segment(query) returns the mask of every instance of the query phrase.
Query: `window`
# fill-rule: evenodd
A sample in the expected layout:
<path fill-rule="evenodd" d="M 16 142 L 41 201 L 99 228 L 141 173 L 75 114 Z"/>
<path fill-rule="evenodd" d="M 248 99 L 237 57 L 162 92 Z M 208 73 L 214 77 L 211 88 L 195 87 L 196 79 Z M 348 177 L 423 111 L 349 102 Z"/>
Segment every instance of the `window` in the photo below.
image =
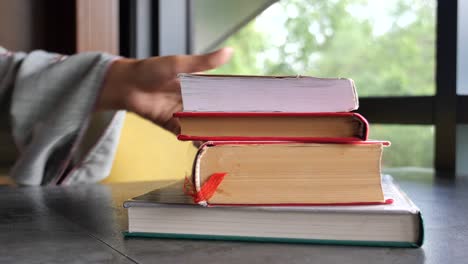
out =
<path fill-rule="evenodd" d="M 406 167 L 431 168 L 433 167 L 434 157 L 434 127 L 431 125 L 398 125 L 376 124 L 371 124 L 370 134 L 370 138 L 375 139 L 384 139 L 392 142 L 392 145 L 388 148 L 384 150 L 384 154 L 382 162 L 382 166 L 385 168 Z"/>
<path fill-rule="evenodd" d="M 343 76 L 355 79 L 360 97 L 360 111 L 371 123 L 373 137 L 395 141 L 383 163 L 388 167 L 433 165 L 436 170 L 451 172 L 438 174 L 451 176 L 463 174 L 468 175 L 468 168 L 463 163 L 468 157 L 468 105 L 466 68 L 467 14 L 466 1 L 408 0 L 377 1 L 367 0 L 246 0 L 148 1 L 149 7 L 140 6 L 142 1 L 120 0 L 121 5 L 127 3 L 138 8 L 121 8 L 121 46 L 127 55 L 139 50 L 140 35 L 149 39 L 148 54 L 165 55 L 179 53 L 203 53 L 221 45 L 228 45 L 236 47 L 236 56 L 231 62 L 213 73 L 254 74 L 305 74 L 315 76 Z M 143 24 L 139 16 L 148 16 L 146 20 L 150 30 L 141 35 L 136 31 Z M 402 142 L 411 142 L 411 149 L 398 147 Z M 413 161 L 414 156 L 419 157 L 419 161 Z M 412 161 L 404 164 L 400 160 Z M 415 154 L 417 149 L 424 153 Z"/>
<path fill-rule="evenodd" d="M 237 58 L 216 73 L 257 74 L 298 74 L 327 77 L 345 76 L 355 79 L 360 96 L 382 96 L 433 95 L 435 91 L 435 1 L 363 1 L 359 0 L 349 1 L 340 0 L 328 1 L 283 0 L 271 6 L 247 25 L 228 39 L 223 45 L 234 46 Z"/>
<path fill-rule="evenodd" d="M 436 5 L 435 1 L 414 0 L 386 1 L 339 0 L 327 1 L 284 0 L 274 4 L 229 38 L 222 45 L 234 46 L 236 55 L 230 63 L 213 73 L 240 74 L 292 75 L 298 74 L 325 77 L 344 76 L 355 80 L 360 98 L 371 96 L 410 96 L 435 95 L 435 17 Z M 385 167 L 405 167 L 409 166 L 432 167 L 434 151 L 434 130 L 433 126 L 393 125 L 376 125 L 371 123 L 371 138 L 382 139 L 393 141 L 393 146 L 386 150 L 383 162 Z"/>
<path fill-rule="evenodd" d="M 458 12 L 458 48 L 458 56 L 457 61 L 458 65 L 457 70 L 457 90 L 458 94 L 463 95 L 468 95 L 468 74 L 465 73 L 468 72 L 468 48 L 466 44 L 468 41 L 468 5 L 468 1 L 459 1 Z"/>

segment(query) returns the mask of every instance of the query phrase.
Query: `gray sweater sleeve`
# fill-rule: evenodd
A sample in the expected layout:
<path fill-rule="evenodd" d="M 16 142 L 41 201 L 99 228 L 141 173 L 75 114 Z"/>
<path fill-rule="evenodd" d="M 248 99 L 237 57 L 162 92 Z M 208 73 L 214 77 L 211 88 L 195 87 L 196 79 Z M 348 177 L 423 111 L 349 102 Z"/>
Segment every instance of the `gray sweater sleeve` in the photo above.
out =
<path fill-rule="evenodd" d="M 109 113 L 103 114 L 104 125 L 101 130 L 101 136 L 97 137 L 83 150 L 82 144 L 85 140 L 94 108 L 108 68 L 116 56 L 100 53 L 84 53 L 68 57 L 42 51 L 35 51 L 29 54 L 8 52 L 0 48 L 0 103 L 3 109 L 9 109 L 12 133 L 20 155 L 10 173 L 11 177 L 18 183 L 23 185 L 68 184 L 87 181 L 97 181 L 106 177 L 109 173 L 118 140 L 123 114 Z"/>

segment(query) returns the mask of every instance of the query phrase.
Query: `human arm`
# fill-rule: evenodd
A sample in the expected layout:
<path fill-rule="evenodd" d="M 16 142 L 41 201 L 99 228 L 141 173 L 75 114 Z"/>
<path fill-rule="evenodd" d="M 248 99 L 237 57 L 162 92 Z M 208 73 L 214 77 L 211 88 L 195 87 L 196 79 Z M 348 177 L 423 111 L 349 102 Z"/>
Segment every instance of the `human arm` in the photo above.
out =
<path fill-rule="evenodd" d="M 197 72 L 218 66 L 228 60 L 231 51 L 224 50 L 211 54 L 199 56 L 181 56 L 155 57 L 144 60 L 125 59 L 102 53 L 85 53 L 67 56 L 40 51 L 28 53 L 14 53 L 0 49 L 0 104 L 11 121 L 11 130 L 20 154 L 10 174 L 16 182 L 23 185 L 68 184 L 99 181 L 106 177 L 110 171 L 124 115 L 114 110 L 124 109 L 134 112 L 173 132 L 177 132 L 179 128 L 177 121 L 172 118 L 172 113 L 181 109 L 180 87 L 176 77 L 178 72 Z M 102 114 L 105 127 L 99 130 L 100 137 L 95 137 L 91 144 L 84 144 L 93 114 Z"/>
<path fill-rule="evenodd" d="M 182 110 L 182 102 L 179 82 L 177 78 L 177 74 L 198 72 L 216 68 L 227 62 L 230 58 L 233 50 L 229 48 L 224 48 L 211 53 L 200 55 L 186 55 L 155 57 L 143 60 L 124 59 L 116 60 L 110 68 L 101 94 L 97 104 L 98 109 L 112 110 L 123 109 L 133 112 L 174 133 L 178 133 L 180 129 L 178 122 L 171 116 L 175 112 Z"/>

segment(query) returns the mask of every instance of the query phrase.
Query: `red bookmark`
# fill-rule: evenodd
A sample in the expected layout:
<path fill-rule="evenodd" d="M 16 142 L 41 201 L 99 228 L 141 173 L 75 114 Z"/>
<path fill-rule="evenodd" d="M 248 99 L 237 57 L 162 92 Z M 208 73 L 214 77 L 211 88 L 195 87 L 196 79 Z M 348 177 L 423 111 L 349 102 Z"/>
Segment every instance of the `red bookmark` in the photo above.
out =
<path fill-rule="evenodd" d="M 185 178 L 184 187 L 184 193 L 192 197 L 194 202 L 195 203 L 206 206 L 208 201 L 214 194 L 223 180 L 227 173 L 214 173 L 205 181 L 198 192 L 196 190 L 191 180 L 187 177 Z"/>

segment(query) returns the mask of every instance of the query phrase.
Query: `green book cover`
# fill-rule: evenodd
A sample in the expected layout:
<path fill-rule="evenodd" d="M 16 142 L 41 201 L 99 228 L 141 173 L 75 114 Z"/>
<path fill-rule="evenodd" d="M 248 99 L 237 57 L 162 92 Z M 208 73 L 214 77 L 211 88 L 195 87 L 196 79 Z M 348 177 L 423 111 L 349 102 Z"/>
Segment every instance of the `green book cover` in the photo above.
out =
<path fill-rule="evenodd" d="M 209 235 L 187 234 L 165 233 L 155 233 L 133 232 L 134 233 L 124 232 L 124 236 L 127 238 L 150 238 L 173 239 L 200 240 L 236 241 L 247 242 L 276 243 L 312 244 L 323 245 L 332 245 L 355 246 L 384 247 L 413 248 L 419 248 L 422 244 L 422 240 L 416 243 L 395 241 L 364 241 L 342 240 L 309 239 L 284 238 L 262 237 L 232 236 Z"/>

